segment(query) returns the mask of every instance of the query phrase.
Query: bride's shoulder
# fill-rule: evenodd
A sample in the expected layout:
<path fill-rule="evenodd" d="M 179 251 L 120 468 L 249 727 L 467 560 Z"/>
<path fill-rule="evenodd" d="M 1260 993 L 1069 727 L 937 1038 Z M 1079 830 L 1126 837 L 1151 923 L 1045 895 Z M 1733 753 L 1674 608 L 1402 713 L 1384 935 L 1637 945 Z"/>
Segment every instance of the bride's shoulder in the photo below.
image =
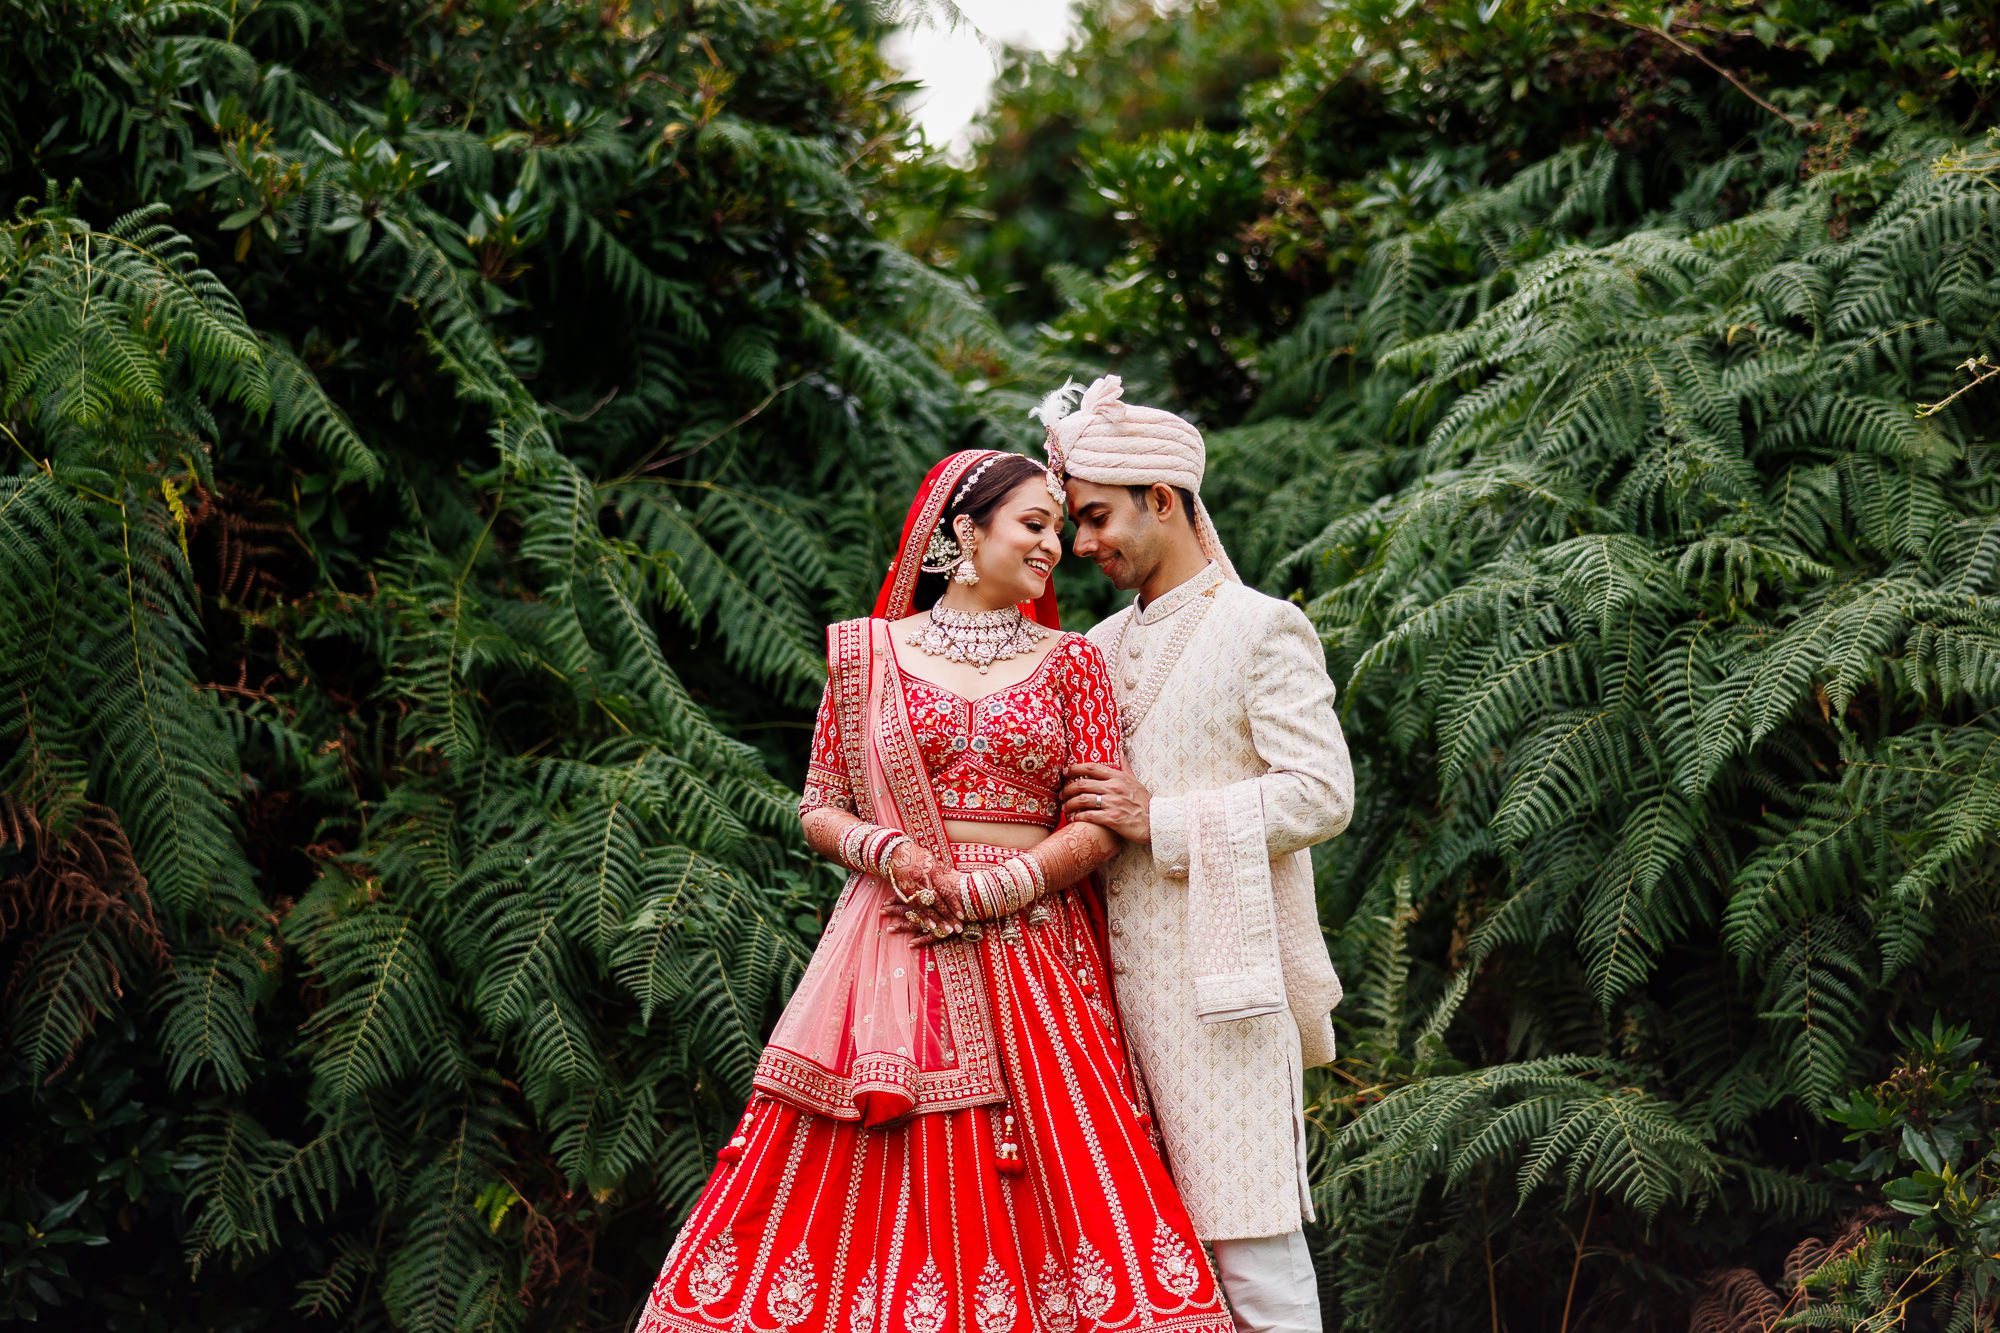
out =
<path fill-rule="evenodd" d="M 829 639 L 845 634 L 859 633 L 866 634 L 874 626 L 878 624 L 886 625 L 893 630 L 907 623 L 912 623 L 922 618 L 922 612 L 917 615 L 908 617 L 902 620 L 892 621 L 877 617 L 866 616 L 833 622 L 827 628 Z"/>
<path fill-rule="evenodd" d="M 866 659 L 866 647 L 875 639 L 875 627 L 883 622 L 872 617 L 858 617 L 834 622 L 826 626 L 825 641 L 829 671 L 836 671 L 845 666 L 858 664 Z"/>
<path fill-rule="evenodd" d="M 1100 646 L 1083 632 L 1063 630 L 1058 632 L 1055 642 L 1048 651 L 1048 656 L 1061 666 L 1088 671 L 1102 672 L 1105 668 L 1104 653 Z"/>

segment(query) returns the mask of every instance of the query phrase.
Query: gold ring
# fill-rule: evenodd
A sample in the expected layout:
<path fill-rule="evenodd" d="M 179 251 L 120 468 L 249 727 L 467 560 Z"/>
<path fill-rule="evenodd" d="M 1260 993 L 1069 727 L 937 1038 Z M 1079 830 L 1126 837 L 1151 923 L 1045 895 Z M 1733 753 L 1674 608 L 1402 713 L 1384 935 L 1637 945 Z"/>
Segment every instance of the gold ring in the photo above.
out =
<path fill-rule="evenodd" d="M 920 924 L 921 918 L 918 912 L 911 910 L 904 913 L 907 922 L 913 925 Z"/>
<path fill-rule="evenodd" d="M 935 937 L 940 939 L 948 936 L 951 932 L 951 928 L 947 925 L 941 922 L 933 925 L 930 929 L 930 933 Z"/>
<path fill-rule="evenodd" d="M 933 889 L 926 887 L 918 891 L 913 896 L 913 900 L 918 906 L 929 907 L 935 904 L 937 900 L 937 894 Z"/>

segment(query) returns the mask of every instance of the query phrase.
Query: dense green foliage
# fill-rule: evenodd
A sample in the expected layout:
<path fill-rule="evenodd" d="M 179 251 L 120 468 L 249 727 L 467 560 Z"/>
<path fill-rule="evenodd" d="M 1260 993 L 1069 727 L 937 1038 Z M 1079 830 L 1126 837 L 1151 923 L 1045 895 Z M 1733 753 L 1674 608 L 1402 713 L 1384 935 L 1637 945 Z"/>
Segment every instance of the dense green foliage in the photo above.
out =
<path fill-rule="evenodd" d="M 799 848 L 789 812 L 828 621 L 865 607 L 913 478 L 951 447 L 1027 442 L 1025 401 L 1103 366 L 1211 428 L 1211 503 L 1246 574 L 1305 603 L 1326 639 L 1363 793 L 1354 828 L 1320 853 L 1322 907 L 1348 988 L 1341 1067 L 1314 1083 L 1314 1158 L 1329 1327 L 1578 1327 L 1992 1326 L 2000 1194 L 1988 1043 L 2000 1008 L 2000 615 L 1999 147 L 1982 143 L 2000 81 L 1991 13 L 1961 0 L 1899 4 L 1209 4 L 1165 23 L 1123 4 L 1089 18 L 1078 51 L 1013 67 L 974 172 L 910 156 L 870 11 L 831 3 L 181 5 L 132 0 L 14 0 L 0 69 L 0 405 L 0 914 L 7 1047 L 0 1314 L 125 1327 L 622 1327 L 742 1098 L 752 1057 L 832 888 Z M 1066 571 L 1069 607 L 1108 605 L 1108 590 Z"/>
<path fill-rule="evenodd" d="M 805 958 L 830 883 L 798 847 L 790 790 L 822 673 L 821 625 L 860 603 L 894 534 L 875 497 L 897 504 L 940 448 L 993 436 L 948 372 L 956 357 L 1000 355 L 978 308 L 879 238 L 871 218 L 904 131 L 869 18 L 838 5 L 191 5 L 11 3 L 0 58 L 0 151 L 13 218 L 0 233 L 0 417 L 10 462 L 0 483 L 1 866 L 9 1060 L 0 1113 L 12 1127 L 0 1214 L 37 1228 L 0 1283 L 5 1315 L 58 1317 L 86 1297 L 120 1328 L 278 1327 L 300 1313 L 368 1326 L 618 1327 L 637 1306 L 742 1097 L 774 1004 Z"/>
<path fill-rule="evenodd" d="M 2000 995 L 1989 961 L 2000 937 L 2000 497 L 1990 357 L 2000 330 L 2000 156 L 1962 135 L 1992 106 L 1994 20 L 1975 6 L 1474 6 L 1333 5 L 1272 80 L 1241 92 L 1242 123 L 1218 130 L 1203 103 L 1147 134 L 1072 109 L 1083 86 L 1119 106 L 1116 51 L 1101 42 L 1020 74 L 997 124 L 1038 124 L 1043 105 L 1097 129 L 1078 149 L 1083 174 L 1115 207 L 1126 241 L 1101 274 L 1055 269 L 1049 334 L 1080 355 L 1113 363 L 1208 423 L 1217 522 L 1252 578 L 1302 599 L 1325 637 L 1356 754 L 1362 810 L 1320 860 L 1322 906 L 1351 995 L 1338 1015 L 1347 1059 L 1316 1098 L 1322 1282 L 1337 1323 L 1366 1328 L 1569 1327 L 1752 1328 L 1779 1316 L 1817 1326 L 1991 1326 L 2000 1308 L 1988 1241 L 2000 1207 L 1991 1172 L 1990 1081 L 1953 1084 L 1971 1128 L 1917 1140 L 1905 1167 L 1841 1176 L 1843 1125 L 1894 1136 L 1894 1114 L 1857 1123 L 1849 1089 L 1887 1075 L 1902 1044 L 1891 1025 L 1945 1013 L 1989 1036 Z M 1012 181 L 1021 145 L 1001 135 L 965 188 Z M 989 286 L 1009 280 L 969 245 L 959 254 Z"/>

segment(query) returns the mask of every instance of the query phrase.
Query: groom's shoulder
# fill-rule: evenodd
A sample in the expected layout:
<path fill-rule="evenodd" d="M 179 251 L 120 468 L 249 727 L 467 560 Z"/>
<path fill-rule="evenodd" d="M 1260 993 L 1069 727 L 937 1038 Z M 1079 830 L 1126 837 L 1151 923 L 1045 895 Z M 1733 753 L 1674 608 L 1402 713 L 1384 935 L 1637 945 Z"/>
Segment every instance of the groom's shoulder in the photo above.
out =
<path fill-rule="evenodd" d="M 1233 635 L 1252 655 L 1267 654 L 1282 658 L 1310 647 L 1324 652 L 1317 632 L 1302 607 L 1290 600 L 1273 596 L 1239 583 L 1225 583 L 1219 587 L 1217 612 L 1223 616 Z"/>
<path fill-rule="evenodd" d="M 1303 619 L 1303 614 L 1294 602 L 1267 594 L 1243 583 L 1224 581 L 1215 590 L 1219 609 L 1226 608 L 1231 621 L 1235 623 L 1275 624 L 1289 621 L 1296 617 Z"/>

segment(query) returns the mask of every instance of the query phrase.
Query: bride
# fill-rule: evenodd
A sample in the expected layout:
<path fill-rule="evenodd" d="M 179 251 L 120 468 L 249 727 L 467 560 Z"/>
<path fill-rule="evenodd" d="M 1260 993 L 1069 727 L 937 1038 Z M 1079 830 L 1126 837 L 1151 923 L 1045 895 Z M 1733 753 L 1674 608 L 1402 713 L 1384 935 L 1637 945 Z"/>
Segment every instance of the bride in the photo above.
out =
<path fill-rule="evenodd" d="M 1121 763 L 1115 706 L 1100 653 L 1079 634 L 1059 632 L 1050 572 L 1060 556 L 1061 488 L 1039 462 L 985 449 L 943 459 L 919 489 L 872 617 L 829 627 L 829 682 L 820 707 L 801 814 L 808 845 L 852 871 L 818 947 L 759 1064 L 749 1105 L 654 1285 L 638 1332 L 1077 1333 L 1080 1329 L 1231 1333 L 1231 1319 L 1162 1160 L 1116 1017 L 1094 872 L 1116 849 L 1115 837 L 1093 824 L 1058 824 L 1057 783 L 1065 762 Z"/>

